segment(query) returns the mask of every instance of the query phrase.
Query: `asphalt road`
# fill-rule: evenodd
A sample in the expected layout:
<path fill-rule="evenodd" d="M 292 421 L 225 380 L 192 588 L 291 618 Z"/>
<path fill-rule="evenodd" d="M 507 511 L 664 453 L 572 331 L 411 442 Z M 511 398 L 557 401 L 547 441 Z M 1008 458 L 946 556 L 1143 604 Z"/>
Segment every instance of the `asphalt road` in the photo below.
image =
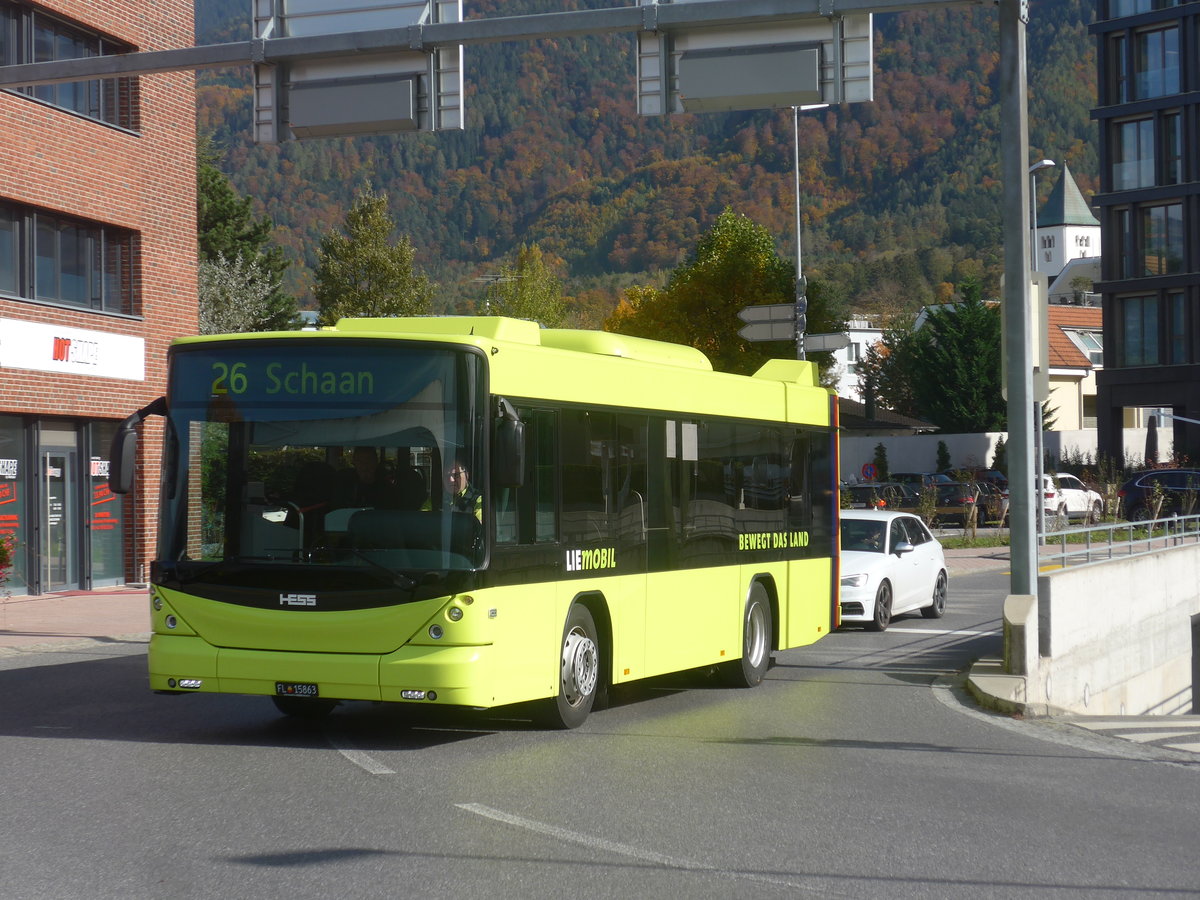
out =
<path fill-rule="evenodd" d="M 1022 722 L 981 712 L 961 696 L 957 674 L 975 657 L 997 653 L 1005 573 L 956 577 L 944 620 L 902 617 L 883 635 L 845 629 L 809 648 L 781 653 L 765 685 L 750 692 L 726 689 L 699 675 L 661 679 L 623 693 L 574 732 L 538 732 L 516 714 L 410 718 L 397 710 L 366 705 L 341 709 L 323 726 L 283 719 L 265 699 L 210 696 L 160 697 L 146 691 L 142 646 L 125 644 L 0 659 L 0 895 L 9 900 L 52 898 L 601 897 L 1200 897 L 1196 826 L 1200 803 L 1200 764 L 1154 758 L 1050 722 Z"/>

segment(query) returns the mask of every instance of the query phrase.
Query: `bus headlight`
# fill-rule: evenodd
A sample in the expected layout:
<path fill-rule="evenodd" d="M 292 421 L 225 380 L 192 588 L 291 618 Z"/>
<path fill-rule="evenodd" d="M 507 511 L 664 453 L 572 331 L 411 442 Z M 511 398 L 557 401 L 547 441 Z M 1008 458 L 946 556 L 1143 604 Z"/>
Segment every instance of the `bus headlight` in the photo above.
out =
<path fill-rule="evenodd" d="M 438 624 L 434 624 L 429 627 L 428 633 L 430 637 L 435 640 L 439 640 L 443 637 L 444 631 L 442 627 Z"/>
<path fill-rule="evenodd" d="M 457 606 L 451 606 L 447 611 L 447 617 L 453 622 L 458 622 L 463 618 L 464 612 L 462 608 Z"/>

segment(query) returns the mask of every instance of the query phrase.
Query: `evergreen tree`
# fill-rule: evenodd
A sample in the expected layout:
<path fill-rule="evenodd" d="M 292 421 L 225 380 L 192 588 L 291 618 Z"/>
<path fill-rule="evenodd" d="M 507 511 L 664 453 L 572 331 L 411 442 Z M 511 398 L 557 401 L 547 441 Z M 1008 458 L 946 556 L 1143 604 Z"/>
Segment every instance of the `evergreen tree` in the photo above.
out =
<path fill-rule="evenodd" d="M 548 265 L 540 247 L 535 243 L 529 246 L 522 244 L 518 250 L 514 264 L 502 266 L 499 277 L 487 286 L 484 303 L 486 312 L 491 315 L 501 315 L 534 321 L 548 328 L 560 327 L 566 323 L 566 303 L 562 295 L 562 283 Z"/>
<path fill-rule="evenodd" d="M 1007 422 L 1007 407 L 1001 391 L 1000 329 L 1000 307 L 974 299 L 936 309 L 930 309 L 926 323 L 915 336 L 915 358 L 907 375 L 911 382 L 914 402 L 920 416 L 938 425 L 946 433 L 973 433 L 1004 430 Z"/>
<path fill-rule="evenodd" d="M 345 231 L 331 230 L 320 242 L 314 292 L 318 303 L 320 324 L 329 325 L 344 317 L 385 317 L 423 315 L 430 313 L 436 287 L 428 277 L 414 269 L 414 248 L 408 236 L 403 234 L 392 244 L 391 239 L 396 224 L 388 210 L 387 197 L 367 191 L 358 193 L 345 219 Z"/>
<path fill-rule="evenodd" d="M 744 341 L 737 333 L 744 323 L 737 316 L 744 306 L 794 302 L 795 292 L 795 270 L 793 264 L 780 258 L 768 230 L 727 208 L 700 238 L 690 259 L 671 274 L 666 289 L 640 288 L 627 290 L 625 298 L 604 326 L 608 330 L 685 344 L 703 350 L 717 370 L 752 374 L 770 356 L 791 356 L 794 352 L 782 342 L 767 345 L 774 353 Z M 839 318 L 831 307 L 830 294 L 817 286 L 809 285 L 809 332 L 819 323 L 823 328 Z"/>
<path fill-rule="evenodd" d="M 210 142 L 201 139 L 197 155 L 197 225 L 199 258 L 223 269 L 245 273 L 253 270 L 271 285 L 266 313 L 248 318 L 260 324 L 255 330 L 287 330 L 300 327 L 296 299 L 282 289 L 282 276 L 288 265 L 280 247 L 267 246 L 274 226 L 270 218 L 255 219 L 251 210 L 252 198 L 238 196 L 227 178 L 216 166 L 217 155 Z M 227 322 L 223 313 L 213 313 Z M 247 265 L 239 266 L 237 261 L 244 261 Z M 201 319 L 207 314 L 201 309 Z M 201 305 L 206 301 L 202 293 Z"/>

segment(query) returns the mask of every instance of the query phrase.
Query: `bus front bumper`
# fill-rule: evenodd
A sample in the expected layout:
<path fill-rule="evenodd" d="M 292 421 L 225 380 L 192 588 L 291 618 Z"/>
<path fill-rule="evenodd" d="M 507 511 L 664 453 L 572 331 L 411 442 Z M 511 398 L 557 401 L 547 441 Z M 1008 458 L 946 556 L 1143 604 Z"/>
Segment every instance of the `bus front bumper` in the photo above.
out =
<path fill-rule="evenodd" d="M 405 646 L 387 655 L 243 650 L 215 647 L 196 636 L 153 634 L 148 653 L 151 690 L 163 692 L 218 693 L 274 696 L 315 686 L 316 696 L 329 699 L 429 703 L 487 708 L 514 700 L 497 696 L 497 679 L 491 677 L 490 646 Z"/>

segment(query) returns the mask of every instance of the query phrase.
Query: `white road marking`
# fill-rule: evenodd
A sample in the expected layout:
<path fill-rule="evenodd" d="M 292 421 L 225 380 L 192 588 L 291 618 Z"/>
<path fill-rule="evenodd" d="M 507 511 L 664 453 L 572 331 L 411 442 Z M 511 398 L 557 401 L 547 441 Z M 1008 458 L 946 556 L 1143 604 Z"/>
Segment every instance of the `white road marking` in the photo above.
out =
<path fill-rule="evenodd" d="M 330 745 L 348 760 L 355 765 L 374 775 L 388 775 L 397 774 L 393 770 L 379 762 L 365 752 L 358 749 L 348 742 L 325 729 L 325 736 Z"/>
<path fill-rule="evenodd" d="M 849 896 L 816 889 L 793 881 L 750 873 L 720 869 L 711 865 L 688 859 L 669 856 L 569 830 L 495 809 L 478 803 L 459 803 L 457 807 L 471 813 L 562 841 L 644 861 L 668 868 L 710 873 L 726 877 L 777 885 L 798 889 L 810 894 L 824 896 Z"/>
<path fill-rule="evenodd" d="M 977 636 L 990 636 L 1003 634 L 1001 630 L 978 631 L 974 630 L 956 630 L 910 627 L 896 626 L 892 625 L 888 630 L 892 632 L 903 633 L 936 635 Z"/>

